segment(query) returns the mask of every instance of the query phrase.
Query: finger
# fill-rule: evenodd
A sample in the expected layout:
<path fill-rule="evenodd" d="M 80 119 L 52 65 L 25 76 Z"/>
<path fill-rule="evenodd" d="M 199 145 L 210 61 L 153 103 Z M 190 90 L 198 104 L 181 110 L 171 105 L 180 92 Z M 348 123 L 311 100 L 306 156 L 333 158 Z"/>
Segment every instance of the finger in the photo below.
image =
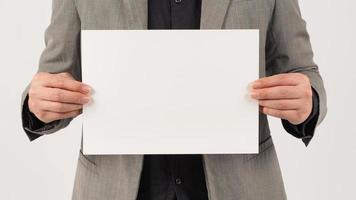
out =
<path fill-rule="evenodd" d="M 284 74 L 280 74 L 262 78 L 257 80 L 252 83 L 252 88 L 254 89 L 258 89 L 271 87 L 280 86 L 295 86 L 299 84 L 298 79 L 296 79 L 294 74 L 290 73 L 286 74 L 286 73 Z"/>
<path fill-rule="evenodd" d="M 83 106 L 79 104 L 75 104 L 63 103 L 51 101 L 40 101 L 39 103 L 41 106 L 41 110 L 42 110 L 50 112 L 54 112 L 63 113 L 74 111 L 82 109 Z"/>
<path fill-rule="evenodd" d="M 63 73 L 58 73 L 57 75 L 72 79 L 74 79 L 72 75 L 70 73 L 66 72 L 61 72 Z"/>
<path fill-rule="evenodd" d="M 297 111 L 295 110 L 281 110 L 265 107 L 260 108 L 261 112 L 267 115 L 282 119 L 288 119 L 292 118 L 297 115 Z"/>
<path fill-rule="evenodd" d="M 58 88 L 62 89 L 67 90 L 84 93 L 90 93 L 91 89 L 89 86 L 81 82 L 77 81 L 71 77 L 71 76 L 66 73 L 60 73 L 62 74 L 57 74 L 53 75 L 53 73 L 50 78 L 46 79 L 43 84 L 47 87 Z"/>
<path fill-rule="evenodd" d="M 77 92 L 70 91 L 56 88 L 47 88 L 45 87 L 40 89 L 42 91 L 39 93 L 35 94 L 37 97 L 43 100 L 58 102 L 65 103 L 76 104 L 80 104 L 82 105 L 87 103 L 90 101 L 90 97 L 81 93 Z"/>
<path fill-rule="evenodd" d="M 46 123 L 52 122 L 53 121 L 62 119 L 73 118 L 79 115 L 83 111 L 79 110 L 75 110 L 77 111 L 74 111 L 63 113 L 52 112 L 44 111 L 38 116 L 40 120 Z"/>
<path fill-rule="evenodd" d="M 284 99 L 282 100 L 260 100 L 259 103 L 260 106 L 266 107 L 274 109 L 283 110 L 295 110 L 299 109 L 302 105 L 301 106 L 301 101 L 298 99 Z"/>
<path fill-rule="evenodd" d="M 294 86 L 278 86 L 274 87 L 266 88 L 254 90 L 251 91 L 251 97 L 255 99 L 259 100 L 286 99 L 294 99 L 301 98 L 302 95 L 298 92 L 298 88 Z"/>

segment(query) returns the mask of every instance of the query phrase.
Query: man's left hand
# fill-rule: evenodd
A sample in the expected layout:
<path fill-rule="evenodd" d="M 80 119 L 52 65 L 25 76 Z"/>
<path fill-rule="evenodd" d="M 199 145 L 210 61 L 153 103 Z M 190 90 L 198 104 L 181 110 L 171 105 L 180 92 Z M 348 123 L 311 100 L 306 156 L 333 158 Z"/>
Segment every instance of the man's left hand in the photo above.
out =
<path fill-rule="evenodd" d="M 312 109 L 312 90 L 309 79 L 306 75 L 299 73 L 286 73 L 284 74 L 280 74 L 263 78 L 257 80 L 252 83 L 251 93 L 251 97 L 259 101 L 260 111 L 268 115 L 287 120 L 292 124 L 297 125 L 303 123 L 308 117 L 311 113 Z"/>

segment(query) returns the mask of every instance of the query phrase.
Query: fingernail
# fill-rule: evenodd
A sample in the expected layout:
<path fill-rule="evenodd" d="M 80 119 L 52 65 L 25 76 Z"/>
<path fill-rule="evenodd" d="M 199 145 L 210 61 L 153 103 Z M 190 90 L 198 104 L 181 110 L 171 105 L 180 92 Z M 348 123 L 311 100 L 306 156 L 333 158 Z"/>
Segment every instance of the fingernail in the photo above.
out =
<path fill-rule="evenodd" d="M 86 85 L 85 84 L 82 88 L 82 90 L 86 93 L 91 93 L 91 91 L 92 91 L 90 86 Z"/>
<path fill-rule="evenodd" d="M 247 87 L 248 91 L 251 91 L 253 88 L 254 82 L 250 83 L 249 83 Z"/>
<path fill-rule="evenodd" d="M 252 88 L 254 89 L 258 87 L 259 85 L 260 84 L 256 81 L 255 80 L 252 84 Z"/>
<path fill-rule="evenodd" d="M 83 103 L 86 104 L 90 102 L 91 100 L 91 98 L 89 97 L 84 97 L 83 99 Z"/>
<path fill-rule="evenodd" d="M 251 92 L 250 95 L 252 98 L 256 99 L 257 97 L 257 93 L 255 92 Z"/>

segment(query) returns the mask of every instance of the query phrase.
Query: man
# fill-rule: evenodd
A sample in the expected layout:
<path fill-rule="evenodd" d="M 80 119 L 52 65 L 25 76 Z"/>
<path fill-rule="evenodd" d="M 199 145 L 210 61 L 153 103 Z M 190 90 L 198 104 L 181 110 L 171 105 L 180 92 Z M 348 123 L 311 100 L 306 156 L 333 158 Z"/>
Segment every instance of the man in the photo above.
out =
<path fill-rule="evenodd" d="M 85 156 L 80 152 L 73 195 L 73 199 L 87 200 L 112 199 L 125 200 L 144 199 L 169 200 L 174 199 L 183 200 L 194 199 L 227 200 L 286 199 L 282 178 L 273 143 L 270 134 L 266 115 L 281 118 L 283 126 L 289 133 L 302 140 L 307 145 L 313 136 L 316 126 L 320 124 L 326 113 L 326 97 L 322 79 L 314 62 L 308 34 L 296 0 L 143 0 L 53 0 L 53 14 L 51 23 L 46 33 L 46 47 L 40 59 L 39 70 L 24 93 L 22 104 L 23 108 L 22 115 L 24 129 L 31 140 L 57 131 L 67 126 L 73 118 L 81 113 L 82 105 L 90 101 L 90 87 L 81 82 L 80 43 L 80 29 L 260 29 L 260 77 L 264 77 L 252 83 L 251 96 L 260 101 L 259 154 L 231 155 L 154 155 L 149 156 L 135 155 Z M 184 51 L 173 54 L 171 59 L 184 59 Z"/>

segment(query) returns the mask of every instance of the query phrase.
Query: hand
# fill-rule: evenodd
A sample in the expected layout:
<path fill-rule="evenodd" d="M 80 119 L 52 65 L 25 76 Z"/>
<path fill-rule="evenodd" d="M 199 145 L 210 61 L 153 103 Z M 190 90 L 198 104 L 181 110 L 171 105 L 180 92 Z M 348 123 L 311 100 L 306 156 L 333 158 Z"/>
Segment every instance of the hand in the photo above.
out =
<path fill-rule="evenodd" d="M 287 120 L 291 123 L 295 125 L 301 124 L 307 119 L 310 114 L 312 110 L 312 90 L 309 79 L 306 75 L 299 73 L 289 73 L 285 74 L 281 74 L 263 78 L 259 79 L 252 83 L 251 97 L 259 101 L 260 111 L 268 115 Z"/>
<path fill-rule="evenodd" d="M 29 91 L 29 96 L 28 103 L 29 109 L 37 118 L 46 123 L 61 119 L 69 118 L 73 118 L 80 114 L 82 110 L 82 106 L 90 101 L 90 87 L 82 83 L 77 81 L 68 73 L 52 74 L 44 72 L 40 72 L 35 75 L 31 83 Z"/>

